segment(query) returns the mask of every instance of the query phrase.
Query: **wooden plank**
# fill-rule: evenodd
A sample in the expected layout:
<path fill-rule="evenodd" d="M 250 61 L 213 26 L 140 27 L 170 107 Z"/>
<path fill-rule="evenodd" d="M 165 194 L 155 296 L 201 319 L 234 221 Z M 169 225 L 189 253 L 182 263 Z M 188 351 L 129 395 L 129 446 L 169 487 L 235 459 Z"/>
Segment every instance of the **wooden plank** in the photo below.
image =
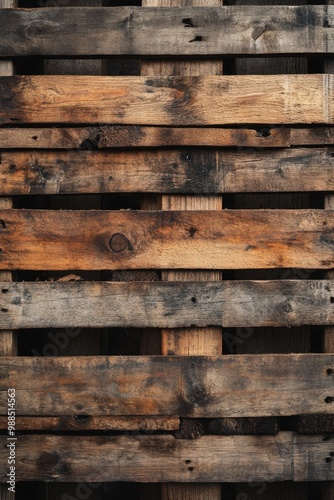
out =
<path fill-rule="evenodd" d="M 275 436 L 204 436 L 195 440 L 179 440 L 170 435 L 160 436 L 76 436 L 20 435 L 20 444 L 17 448 L 17 474 L 20 481 L 26 480 L 60 482 L 128 481 L 143 482 L 179 481 L 184 482 L 205 482 L 220 481 L 224 482 L 249 481 L 250 476 L 254 482 L 273 481 L 325 481 L 334 479 L 333 461 L 326 461 L 331 455 L 333 447 L 333 437 L 325 442 L 322 435 L 310 436 L 283 432 Z M 6 471 L 6 460 L 0 459 L 0 479 L 4 482 Z M 5 453 L 5 437 L 1 435 L 1 459 Z M 92 450 L 99 450 L 92 462 L 91 458 Z"/>
<path fill-rule="evenodd" d="M 0 269 L 70 270 L 133 269 L 235 269 L 288 267 L 331 269 L 334 261 L 333 247 L 334 211 L 320 210 L 253 210 L 195 211 L 106 211 L 84 210 L 69 211 L 63 210 L 23 210 L 0 210 L 1 229 L 0 240 Z"/>
<path fill-rule="evenodd" d="M 180 149 L 117 151 L 15 152 L 1 152 L 0 184 L 2 193 L 7 195 L 30 194 L 55 194 L 120 192 L 177 193 L 209 193 L 267 192 L 334 191 L 334 148 L 294 148 L 257 151 L 216 150 Z"/>
<path fill-rule="evenodd" d="M 334 323 L 334 280 L 278 280 L 274 281 L 177 282 L 131 282 L 127 283 L 101 282 L 42 282 L 0 283 L 1 299 L 0 328 L 5 329 L 86 327 L 93 328 L 116 327 L 165 328 L 220 326 L 228 327 L 269 326 L 296 326 L 304 324 L 321 325 L 330 325 Z M 55 342 L 64 344 L 66 340 L 66 332 L 54 333 Z"/>
<path fill-rule="evenodd" d="M 102 125 L 98 127 L 67 127 L 19 128 L 15 127 L 7 128 L 0 128 L 0 147 L 4 149 L 61 149 L 90 150 L 113 148 L 149 148 L 177 146 L 240 147 L 260 148 L 258 152 L 263 148 L 269 148 L 297 146 L 305 146 L 334 145 L 334 127 L 290 128 L 286 126 L 276 127 L 241 128 L 201 127 L 201 129 L 190 127 L 185 128 L 177 127 L 122 125 Z"/>
<path fill-rule="evenodd" d="M 39 128 L 0 128 L 0 147 L 4 149 L 68 149 L 91 150 L 110 148 L 116 149 L 121 148 L 149 148 L 177 146 L 203 146 L 218 147 L 231 146 L 264 148 L 269 147 L 290 147 L 290 128 L 286 127 L 275 128 L 261 127 L 257 129 L 235 128 L 201 128 L 200 132 L 198 128 L 164 127 L 158 126 L 152 127 L 146 126 L 106 125 L 97 127 L 67 127 L 51 128 L 47 127 Z M 327 127 L 319 129 L 330 132 L 321 134 L 322 140 L 321 144 L 334 144 L 334 140 L 331 134 L 331 129 Z M 300 141 L 310 144 L 311 139 L 306 137 L 307 132 L 311 133 L 309 129 L 297 129 L 301 135 Z M 295 145 L 299 145 L 298 136 L 294 139 Z"/>
<path fill-rule="evenodd" d="M 213 7 L 209 5 L 205 7 L 152 8 L 148 7 L 78 8 L 74 7 L 46 9 L 22 9 L 6 12 L 0 18 L 0 57 L 29 56 L 108 56 L 112 55 L 135 56 L 210 56 L 233 55 L 313 54 L 330 54 L 334 53 L 333 32 L 334 8 L 319 5 L 294 7 L 286 6 L 237 6 Z"/>
<path fill-rule="evenodd" d="M 329 124 L 334 122 L 332 101 L 333 97 L 333 75 L 311 75 L 220 76 L 168 77 L 154 77 L 60 76 L 17 76 L 0 78 L 0 124 L 37 123 L 104 123 L 146 125 L 171 125 L 182 126 L 197 125 L 264 124 L 306 124 L 310 123 Z"/>
<path fill-rule="evenodd" d="M 250 416 L 282 416 L 319 413 L 332 414 L 334 397 L 333 386 L 334 354 L 280 354 L 276 355 L 181 356 L 131 356 L 31 357 L 20 357 L 20 363 L 14 358 L 8 357 L 1 360 L 0 371 L 1 377 L 0 400 L 1 415 L 6 415 L 7 387 L 17 387 L 17 416 L 72 416 L 82 414 L 94 416 L 156 415 L 201 418 L 216 418 Z"/>
<path fill-rule="evenodd" d="M 179 429 L 180 422 L 178 417 L 152 417 L 130 416 L 123 417 L 107 416 L 99 416 L 99 417 L 83 415 L 78 415 L 71 417 L 67 416 L 55 417 L 16 417 L 16 427 L 17 431 L 53 431 L 58 432 L 69 431 L 73 432 L 92 431 L 141 431 L 145 432 L 162 431 L 174 431 Z M 7 417 L 0 417 L 0 430 L 6 430 L 8 425 Z"/>
<path fill-rule="evenodd" d="M 334 144 L 334 127 L 319 127 L 315 126 L 311 128 L 290 128 L 290 138 L 291 146 L 300 146 L 309 145 L 307 146 L 329 145 Z"/>

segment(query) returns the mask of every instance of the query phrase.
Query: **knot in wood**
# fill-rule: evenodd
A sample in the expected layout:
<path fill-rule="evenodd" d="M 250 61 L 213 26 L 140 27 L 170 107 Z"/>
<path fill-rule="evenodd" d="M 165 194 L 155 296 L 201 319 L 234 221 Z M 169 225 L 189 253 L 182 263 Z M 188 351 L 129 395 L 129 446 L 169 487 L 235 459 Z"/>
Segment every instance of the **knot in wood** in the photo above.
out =
<path fill-rule="evenodd" d="M 123 234 L 119 233 L 116 233 L 111 236 L 110 243 L 109 242 L 110 247 L 113 252 L 121 252 L 125 250 L 126 248 L 130 248 L 130 244 L 128 240 Z"/>
<path fill-rule="evenodd" d="M 58 455 L 54 452 L 44 452 L 39 456 L 38 463 L 41 467 L 42 467 L 46 469 L 50 469 L 58 465 L 59 459 Z"/>
<path fill-rule="evenodd" d="M 48 34 L 52 31 L 56 31 L 59 27 L 60 26 L 56 23 L 48 21 L 35 21 L 30 23 L 26 26 L 24 30 L 24 34 L 26 38 L 35 38 L 43 36 Z"/>
<path fill-rule="evenodd" d="M 259 23 L 253 26 L 253 28 L 252 37 L 255 42 L 266 30 L 266 25 L 263 23 Z"/>

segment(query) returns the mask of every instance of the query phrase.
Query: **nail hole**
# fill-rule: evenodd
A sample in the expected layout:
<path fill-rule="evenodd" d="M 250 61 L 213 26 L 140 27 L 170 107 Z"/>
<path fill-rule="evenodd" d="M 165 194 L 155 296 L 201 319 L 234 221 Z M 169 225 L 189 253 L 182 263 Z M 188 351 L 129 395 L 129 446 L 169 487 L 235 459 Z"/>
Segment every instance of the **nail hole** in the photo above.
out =
<path fill-rule="evenodd" d="M 186 25 L 184 27 L 186 28 L 191 27 L 191 28 L 195 27 L 195 26 L 191 18 L 185 18 L 181 21 Z"/>
<path fill-rule="evenodd" d="M 193 471 L 194 469 L 194 467 L 188 467 L 189 472 L 190 471 Z"/>
<path fill-rule="evenodd" d="M 187 464 L 190 464 L 191 462 L 191 460 L 185 460 L 186 465 Z"/>
<path fill-rule="evenodd" d="M 269 127 L 264 127 L 266 128 L 256 129 L 256 135 L 260 137 L 266 138 L 271 136 L 271 132 Z"/>
<path fill-rule="evenodd" d="M 7 289 L 3 288 L 2 291 L 2 293 L 6 293 L 10 290 L 8 289 Z"/>
<path fill-rule="evenodd" d="M 327 375 L 329 376 L 333 374 L 334 372 L 334 370 L 330 368 L 329 367 L 326 371 Z"/>
<path fill-rule="evenodd" d="M 6 308 L 1 308 L 1 312 L 8 312 L 8 309 Z"/>
<path fill-rule="evenodd" d="M 334 452 L 330 452 L 330 456 L 333 457 L 334 457 Z"/>
<path fill-rule="evenodd" d="M 325 403 L 333 403 L 334 401 L 334 397 L 331 397 L 329 396 L 324 399 Z"/>
<path fill-rule="evenodd" d="M 330 297 L 330 302 L 333 303 L 334 303 L 334 297 Z"/>
<path fill-rule="evenodd" d="M 81 414 L 77 415 L 75 415 L 74 418 L 75 421 L 85 421 L 89 419 L 90 418 L 89 415 Z"/>
<path fill-rule="evenodd" d="M 325 461 L 328 463 L 329 463 L 333 460 L 329 457 L 326 457 Z"/>
<path fill-rule="evenodd" d="M 36 136 L 32 136 L 32 139 L 36 141 L 37 141 L 38 137 L 39 136 L 34 135 Z"/>
<path fill-rule="evenodd" d="M 191 300 L 193 303 L 197 303 L 197 298 L 196 297 L 192 297 Z"/>
<path fill-rule="evenodd" d="M 2 219 L 0 219 L 0 232 L 1 230 L 6 228 L 6 224 L 4 220 Z"/>
<path fill-rule="evenodd" d="M 195 36 L 195 38 L 189 41 L 192 42 L 203 41 L 203 37 L 201 36 Z"/>

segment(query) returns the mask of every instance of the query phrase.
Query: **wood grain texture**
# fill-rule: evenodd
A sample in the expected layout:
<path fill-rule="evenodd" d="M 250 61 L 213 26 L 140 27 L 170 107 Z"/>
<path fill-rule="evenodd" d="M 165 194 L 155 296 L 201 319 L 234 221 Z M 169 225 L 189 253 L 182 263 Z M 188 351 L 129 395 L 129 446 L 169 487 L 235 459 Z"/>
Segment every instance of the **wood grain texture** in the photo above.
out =
<path fill-rule="evenodd" d="M 334 411 L 333 370 L 334 354 L 281 354 L 275 355 L 181 356 L 121 356 L 109 357 L 103 356 L 59 357 L 20 357 L 20 364 L 14 357 L 1 358 L 0 415 L 6 415 L 7 387 L 17 387 L 17 416 L 72 416 L 80 414 L 95 416 L 156 415 L 201 418 L 214 418 L 252 416 L 282 416 L 319 413 L 330 414 Z"/>
<path fill-rule="evenodd" d="M 326 462 L 333 448 L 333 440 L 324 441 L 322 436 L 304 436 L 288 432 L 283 432 L 276 436 L 204 436 L 196 440 L 179 440 L 170 435 L 160 436 L 82 436 L 20 435 L 20 445 L 17 449 L 17 476 L 22 481 L 27 480 L 59 482 L 127 481 L 146 482 L 177 481 L 188 482 L 203 482 L 222 481 L 227 482 L 242 481 L 247 482 L 251 476 L 255 482 L 270 481 L 326 481 L 334 478 L 333 462 Z M 6 471 L 5 460 L 1 459 L 0 464 L 0 479 L 4 481 Z M 4 445 L 6 437 L 1 436 L 1 458 L 6 452 Z M 94 462 L 91 459 L 92 450 L 98 450 Z"/>
<path fill-rule="evenodd" d="M 334 322 L 332 325 L 324 329 L 323 344 L 323 351 L 326 353 L 334 353 Z M 323 497 L 323 500 L 334 500 L 334 480 L 324 485 L 322 493 Z M 334 192 L 325 196 L 324 203 L 324 209 L 334 209 Z M 334 71 L 334 58 L 329 58 L 324 60 L 324 71 L 325 71 L 333 75 Z M 329 278 L 334 278 L 334 268 L 325 275 Z M 333 0 L 327 0 L 327 8 L 332 8 Z M 332 416 L 331 423 L 332 429 L 334 426 L 334 416 Z"/>
<path fill-rule="evenodd" d="M 12 331 L 2 331 L 0 334 L 0 356 L 13 356 L 17 355 L 18 348 L 17 343 L 17 337 Z M 10 76 L 14 74 L 14 66 L 12 60 L 0 60 L 0 77 L 6 76 Z M 0 484 L 0 500 L 12 500 L 15 498 L 15 494 L 9 491 L 7 484 Z M 12 8 L 17 6 L 17 0 L 0 0 L 0 19 L 4 14 L 3 9 Z M 5 209 L 12 208 L 12 199 L 3 197 L 0 200 L 0 208 Z M 0 279 L 9 282 L 12 280 L 12 273 L 4 271 L 0 273 Z"/>
<path fill-rule="evenodd" d="M 31 194 L 111 193 L 125 192 L 170 193 L 202 193 L 273 192 L 334 191 L 334 148 L 299 148 L 264 150 L 201 150 L 188 148 L 187 150 L 177 149 L 126 151 L 83 151 L 49 152 L 2 152 L 0 158 L 0 180 L 1 192 L 6 195 Z"/>
<path fill-rule="evenodd" d="M 221 329 L 216 327 L 202 329 L 189 328 L 187 329 L 161 330 L 161 353 L 167 355 L 173 353 L 181 355 L 220 355 L 222 351 L 222 336 Z M 148 77 L 152 75 L 156 76 L 171 75 L 189 77 L 207 75 L 221 75 L 223 70 L 222 60 L 217 59 L 196 61 L 183 59 L 180 63 L 173 60 L 163 60 L 151 62 L 143 61 L 141 65 L 141 74 Z M 219 500 L 221 496 L 221 488 L 219 483 L 197 485 L 199 484 L 193 483 L 185 485 L 178 483 L 164 483 L 161 487 L 161 500 Z M 185 210 L 222 210 L 222 198 L 217 196 L 179 196 L 158 196 L 154 207 L 151 203 L 150 209 Z M 217 7 L 221 4 L 220 0 L 209 0 L 209 2 L 201 0 L 143 0 L 142 7 L 158 7 L 160 12 L 162 7 L 196 7 L 206 5 Z M 171 271 L 160 275 L 163 280 L 172 280 L 183 281 L 188 279 L 195 280 L 221 280 L 221 271 L 208 272 L 202 271 L 184 273 Z M 146 205 L 144 201 L 142 209 Z"/>
<path fill-rule="evenodd" d="M 88 327 L 93 328 L 113 327 L 172 328 L 199 326 L 247 327 L 270 326 L 295 326 L 304 324 L 321 325 L 330 325 L 334 323 L 334 280 L 278 280 L 274 281 L 175 282 L 132 282 L 128 283 L 100 282 L 67 282 L 0 283 L 1 304 L 0 317 L 0 329 Z M 66 332 L 54 334 L 60 343 L 66 342 Z"/>
<path fill-rule="evenodd" d="M 273 128 L 264 127 L 256 129 L 236 128 L 199 128 L 189 127 L 185 128 L 177 127 L 158 127 L 117 125 L 104 126 L 52 128 L 48 127 L 38 128 L 0 128 L 0 147 L 4 149 L 72 149 L 89 150 L 111 148 L 129 148 L 146 147 L 150 148 L 172 146 L 204 146 L 219 147 L 232 146 L 265 148 L 266 147 L 290 147 L 290 135 L 294 137 L 294 145 L 315 144 L 334 144 L 334 133 L 330 127 L 318 127 L 314 129 L 291 129 L 287 127 Z"/>
<path fill-rule="evenodd" d="M 180 421 L 178 417 L 161 417 L 157 416 L 153 417 L 128 416 L 124 417 L 120 416 L 100 416 L 98 417 L 82 415 L 77 415 L 73 417 L 66 416 L 54 417 L 17 417 L 15 425 L 17 431 L 53 431 L 58 432 L 69 431 L 73 432 L 92 431 L 140 431 L 144 432 L 163 431 L 175 431 L 179 429 Z M 7 417 L 0 417 L 0 430 L 7 430 L 8 426 Z"/>
<path fill-rule="evenodd" d="M 104 123 L 144 125 L 164 125 L 189 126 L 193 125 L 270 124 L 307 124 L 311 123 L 328 124 L 333 123 L 333 75 L 313 75 L 217 76 L 167 77 L 139 76 L 122 77 L 66 76 L 17 76 L 0 78 L 0 124 L 31 123 Z"/>
<path fill-rule="evenodd" d="M 44 59 L 44 72 L 48 75 L 102 75 L 102 60 L 98 59 L 63 59 Z M 66 346 L 62 346 L 62 355 L 66 356 L 77 355 L 97 355 L 101 353 L 102 345 L 107 343 L 107 332 L 94 332 L 96 333 L 93 337 L 89 331 L 82 329 L 78 335 L 70 338 Z M 75 208 L 78 209 L 101 209 L 101 197 L 97 195 L 91 195 L 89 196 L 78 196 L 74 198 L 69 196 L 51 196 L 47 202 L 50 208 L 57 209 Z M 55 13 L 54 9 L 55 4 L 59 7 L 65 6 L 64 13 L 67 18 L 71 4 L 77 6 L 80 12 L 82 8 L 89 7 L 102 7 L 103 0 L 56 0 L 53 4 L 51 9 L 47 9 L 51 16 Z M 47 484 L 45 494 L 49 500 L 57 500 L 64 497 L 64 493 L 71 493 L 71 488 L 58 484 Z M 90 500 L 99 500 L 100 496 L 97 490 L 90 490 Z M 102 279 L 101 273 L 95 272 L 90 275 L 90 279 Z M 49 26 L 46 31 L 50 33 L 53 29 Z M 44 337 L 46 344 L 48 341 L 46 333 Z M 30 29 L 36 29 L 36 25 L 30 26 Z"/>
<path fill-rule="evenodd" d="M 287 126 L 275 127 L 237 128 L 181 127 L 177 127 L 122 125 L 102 125 L 87 127 L 51 127 L 35 128 L 31 127 L 23 128 L 0 128 L 0 147 L 4 149 L 54 149 L 85 150 L 129 148 L 157 148 L 179 146 L 191 146 L 259 148 L 259 153 L 262 148 L 277 148 L 295 146 L 313 146 L 334 145 L 334 127 L 313 126 L 312 128 L 291 128 Z"/>
<path fill-rule="evenodd" d="M 152 7 L 75 8 L 25 9 L 5 12 L 0 19 L 0 57 L 29 56 L 108 56 L 112 55 L 137 56 L 200 56 L 298 54 L 330 54 L 334 52 L 333 29 L 334 11 L 333 7 L 317 6 L 236 6 L 212 7 L 209 2 L 206 7 Z"/>
<path fill-rule="evenodd" d="M 291 128 L 287 126 L 275 127 L 239 128 L 203 127 L 199 128 L 193 127 L 177 127 L 122 125 L 100 125 L 102 126 L 78 127 L 50 127 L 36 128 L 32 127 L 20 128 L 0 128 L 0 147 L 4 149 L 55 149 L 84 150 L 130 148 L 157 148 L 175 146 L 241 147 L 257 147 L 260 153 L 262 148 L 277 148 L 295 146 L 313 146 L 334 145 L 334 127 L 313 126 L 312 128 Z"/>
<path fill-rule="evenodd" d="M 133 269 L 196 269 L 205 270 L 289 267 L 329 269 L 333 267 L 334 257 L 333 251 L 334 211 L 320 210 L 253 210 L 151 211 L 39 210 L 0 210 L 1 229 L 0 238 L 0 269 L 70 270 Z"/>

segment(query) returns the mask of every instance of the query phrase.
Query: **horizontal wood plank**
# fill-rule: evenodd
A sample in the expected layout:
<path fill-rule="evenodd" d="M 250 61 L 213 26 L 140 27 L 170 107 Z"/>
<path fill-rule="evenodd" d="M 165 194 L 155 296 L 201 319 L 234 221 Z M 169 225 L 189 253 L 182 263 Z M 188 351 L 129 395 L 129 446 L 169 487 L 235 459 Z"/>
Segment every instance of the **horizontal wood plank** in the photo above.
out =
<path fill-rule="evenodd" d="M 40 435 L 20 435 L 16 450 L 16 477 L 20 481 L 77 482 L 116 481 L 143 482 L 229 482 L 306 481 L 326 481 L 334 479 L 334 467 L 331 459 L 333 447 L 333 436 L 325 441 L 323 435 L 300 435 L 288 432 L 283 432 L 276 436 L 203 436 L 196 440 L 176 439 L 172 435 L 158 436 L 62 436 Z M 0 436 L 0 481 L 6 482 L 8 448 L 4 447 L 8 442 L 6 436 Z M 92 461 L 92 449 L 96 452 Z"/>
<path fill-rule="evenodd" d="M 234 269 L 291 267 L 329 269 L 334 267 L 334 210 L 233 210 L 211 211 L 106 211 L 84 210 L 80 211 L 22 210 L 0 210 L 0 269 L 50 270 L 187 269 Z"/>
<path fill-rule="evenodd" d="M 332 6 L 233 6 L 214 8 L 209 7 L 201 8 L 195 7 L 159 8 L 122 7 L 112 8 L 80 8 L 24 9 L 12 10 L 2 13 L 0 21 L 0 57 L 29 56 L 90 56 L 100 57 L 113 55 L 134 56 L 202 56 L 239 55 L 306 54 L 332 54 L 334 50 L 333 32 L 334 10 Z"/>
<path fill-rule="evenodd" d="M 69 431 L 73 432 L 92 431 L 141 431 L 145 432 L 162 431 L 175 431 L 179 429 L 180 421 L 179 417 L 161 417 L 157 416 L 153 417 L 131 416 L 99 416 L 97 417 L 79 414 L 74 416 L 46 417 L 16 417 L 15 422 L 15 427 L 16 431 L 53 431 L 58 432 Z M 0 430 L 8 430 L 8 417 L 0 417 Z"/>
<path fill-rule="evenodd" d="M 279 416 L 320 413 L 329 414 L 334 412 L 334 399 L 333 378 L 334 354 L 281 354 L 277 355 L 177 356 L 131 356 L 31 357 L 20 357 L 20 362 L 13 358 L 2 358 L 0 365 L 0 411 L 2 416 L 7 415 L 7 387 L 16 387 L 16 411 L 18 416 L 72 416 L 80 414 L 95 416 L 156 415 L 205 418 Z"/>
<path fill-rule="evenodd" d="M 122 125 L 106 125 L 102 126 L 80 127 L 66 127 L 20 128 L 16 127 L 0 128 L 0 149 L 69 149 L 90 150 L 113 148 L 147 148 L 178 146 L 196 146 L 221 147 L 230 146 L 263 148 L 270 147 L 290 147 L 290 129 L 286 127 L 260 127 L 256 129 L 236 128 L 199 128 L 189 127 L 185 128 L 177 127 Z M 330 144 L 334 144 L 332 136 Z M 329 135 L 322 134 L 328 139 Z"/>
<path fill-rule="evenodd" d="M 176 439 L 172 436 L 79 436 L 21 435 L 16 452 L 16 469 L 17 479 L 21 481 L 85 482 L 108 481 L 163 482 L 167 481 L 192 482 L 250 482 L 275 481 L 325 481 L 334 479 L 334 467 L 331 458 L 333 446 L 333 436 L 326 440 L 321 436 L 304 436 L 288 432 L 283 432 L 276 436 L 203 436 L 197 440 Z M 6 436 L 0 436 L 0 481 L 6 483 L 7 443 Z M 92 450 L 97 450 L 93 462 L 91 458 Z"/>
<path fill-rule="evenodd" d="M 334 191 L 334 148 L 295 148 L 259 150 L 202 150 L 189 148 L 185 150 L 166 149 L 149 151 L 145 150 L 120 151 L 12 152 L 1 152 L 0 173 L 0 190 L 4 195 L 35 194 L 106 193 L 128 192 L 171 193 L 207 193 L 264 192 Z"/>
<path fill-rule="evenodd" d="M 113 327 L 172 328 L 198 326 L 244 327 L 249 326 L 296 326 L 304 324 L 321 325 L 330 325 L 334 323 L 334 281 L 324 280 L 281 280 L 277 281 L 248 281 L 200 282 L 142 282 L 124 283 L 102 282 L 74 282 L 0 283 L 0 329 L 88 327 L 94 328 Z M 68 343 L 71 336 L 65 331 L 53 334 L 55 341 L 61 344 Z"/>
<path fill-rule="evenodd" d="M 0 78 L 0 124 L 36 123 L 121 124 L 133 125 L 204 126 L 208 125 L 255 124 L 332 124 L 334 119 L 333 92 L 333 75 L 313 74 L 299 75 L 259 75 L 187 77 L 159 77 L 127 76 L 122 77 L 94 76 L 17 76 Z"/>
<path fill-rule="evenodd" d="M 273 148 L 300 146 L 334 145 L 334 127 L 290 128 L 286 126 L 277 127 L 261 126 L 254 128 L 241 128 L 203 127 L 199 128 L 189 127 L 177 127 L 122 125 L 100 125 L 102 126 L 78 127 L 47 127 L 38 128 L 28 127 L 22 128 L 16 127 L 0 128 L 0 149 L 54 149 L 85 150 L 131 148 L 157 148 L 179 146 L 237 147 L 244 148 Z"/>

